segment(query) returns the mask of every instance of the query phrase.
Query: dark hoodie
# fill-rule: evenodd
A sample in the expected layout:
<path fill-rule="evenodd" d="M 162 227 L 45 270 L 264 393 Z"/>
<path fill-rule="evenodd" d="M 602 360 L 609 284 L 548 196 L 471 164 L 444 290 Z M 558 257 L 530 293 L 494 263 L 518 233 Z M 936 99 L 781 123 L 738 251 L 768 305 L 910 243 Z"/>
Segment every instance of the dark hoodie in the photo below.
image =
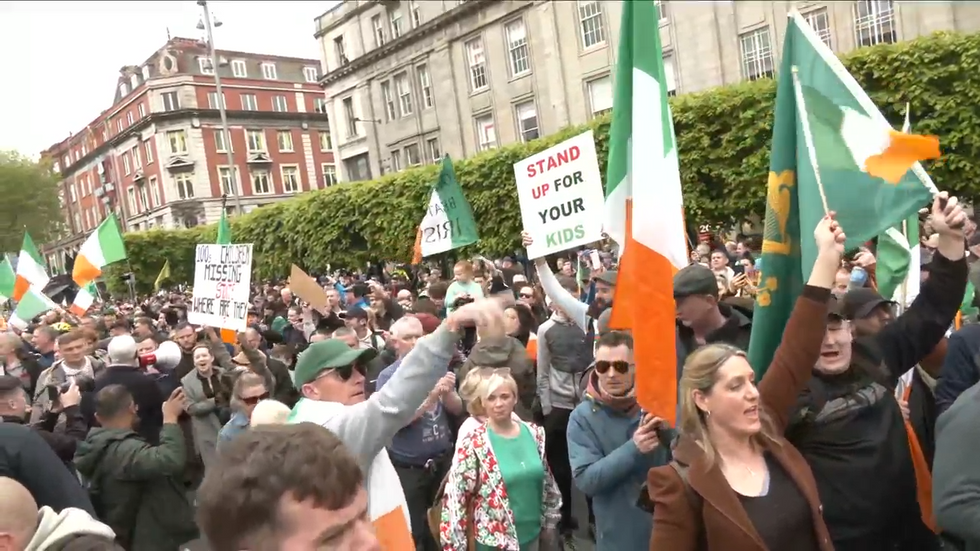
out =
<path fill-rule="evenodd" d="M 534 401 L 536 396 L 535 371 L 532 363 L 528 357 L 526 350 L 517 339 L 509 336 L 481 339 L 474 347 L 459 371 L 457 377 L 458 381 L 462 382 L 471 369 L 483 367 L 510 368 L 512 376 L 517 384 L 518 394 L 518 401 L 515 407 L 515 413 L 525 421 L 531 421 Z"/>
<path fill-rule="evenodd" d="M 742 350 L 748 350 L 751 330 L 751 311 L 736 305 L 727 304 L 723 302 L 719 304 L 719 311 L 726 320 L 723 325 L 705 337 L 706 344 L 717 343 L 722 343 L 735 346 Z M 677 376 L 680 381 L 684 364 L 689 354 L 699 347 L 692 330 L 678 321 L 676 327 Z"/>

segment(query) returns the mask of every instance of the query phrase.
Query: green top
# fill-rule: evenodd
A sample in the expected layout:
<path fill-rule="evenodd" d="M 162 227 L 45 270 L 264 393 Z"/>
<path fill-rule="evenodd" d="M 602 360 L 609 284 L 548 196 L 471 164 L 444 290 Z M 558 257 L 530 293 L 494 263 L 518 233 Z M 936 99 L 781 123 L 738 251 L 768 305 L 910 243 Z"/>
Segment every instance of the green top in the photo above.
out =
<path fill-rule="evenodd" d="M 517 537 L 523 551 L 538 538 L 541 530 L 543 503 L 543 489 L 545 472 L 535 439 L 526 425 L 521 423 L 520 435 L 510 438 L 498 435 L 488 427 L 489 440 L 501 473 L 516 527 Z M 492 548 L 478 544 L 478 551 L 487 551 Z"/>

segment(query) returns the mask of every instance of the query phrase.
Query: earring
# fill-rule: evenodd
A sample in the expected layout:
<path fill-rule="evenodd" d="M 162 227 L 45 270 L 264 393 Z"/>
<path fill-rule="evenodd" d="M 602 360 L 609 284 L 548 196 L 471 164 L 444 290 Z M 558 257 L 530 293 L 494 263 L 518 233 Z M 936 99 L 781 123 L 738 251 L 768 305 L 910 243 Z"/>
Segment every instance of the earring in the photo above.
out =
<path fill-rule="evenodd" d="M 710 417 L 711 413 L 710 411 L 706 410 L 705 411 L 705 415 L 706 417 Z"/>

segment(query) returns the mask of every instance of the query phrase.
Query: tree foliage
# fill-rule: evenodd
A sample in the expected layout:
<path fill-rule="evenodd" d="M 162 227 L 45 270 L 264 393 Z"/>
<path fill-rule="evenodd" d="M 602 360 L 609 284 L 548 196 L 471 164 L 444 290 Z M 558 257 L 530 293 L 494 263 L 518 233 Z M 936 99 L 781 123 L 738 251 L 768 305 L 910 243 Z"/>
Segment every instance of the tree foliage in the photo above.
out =
<path fill-rule="evenodd" d="M 50 165 L 36 162 L 13 151 L 0 151 L 0 252 L 16 252 L 20 250 L 25 229 L 29 231 L 36 244 L 44 243 L 57 237 L 62 227 L 62 214 L 58 196 L 58 175 L 53 172 Z"/>
<path fill-rule="evenodd" d="M 409 261 L 416 228 L 424 213 L 430 185 L 436 178 L 438 167 L 426 166 L 386 176 L 374 181 L 341 184 L 259 209 L 231 221 L 234 242 L 255 244 L 254 278 L 285 277 L 292 262 L 314 271 L 330 266 L 360 266 L 379 259 Z M 940 187 L 967 198 L 980 197 L 980 109 L 980 34 L 939 33 L 912 41 L 863 49 L 843 57 L 844 63 L 887 118 L 899 125 L 907 102 L 911 102 L 914 131 L 940 136 L 944 157 L 925 166 Z M 775 94 L 774 80 L 739 83 L 671 99 L 677 139 L 687 219 L 714 224 L 737 222 L 764 211 Z M 521 222 L 512 164 L 591 127 L 595 132 L 600 165 L 604 168 L 608 151 L 609 117 L 600 117 L 584 127 L 575 127 L 527 144 L 516 144 L 455 162 L 456 173 L 480 226 L 481 240 L 461 254 L 478 251 L 488 254 L 506 254 L 518 247 Z M 170 258 L 174 281 L 193 281 L 193 244 L 214 241 L 215 228 L 127 233 L 130 260 L 142 288 L 149 288 L 166 259 Z"/>

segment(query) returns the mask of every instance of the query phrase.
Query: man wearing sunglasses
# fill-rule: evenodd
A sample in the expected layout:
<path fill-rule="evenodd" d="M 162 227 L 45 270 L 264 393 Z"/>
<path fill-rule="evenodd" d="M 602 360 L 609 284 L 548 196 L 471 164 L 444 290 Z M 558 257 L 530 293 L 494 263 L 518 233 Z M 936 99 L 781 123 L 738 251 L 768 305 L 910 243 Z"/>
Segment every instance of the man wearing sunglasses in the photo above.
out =
<path fill-rule="evenodd" d="M 290 423 L 311 422 L 325 427 L 338 436 L 357 460 L 365 474 L 365 485 L 368 491 L 369 515 L 383 548 L 389 551 L 413 551 L 415 547 L 410 527 L 409 512 L 398 475 L 385 449 L 397 432 L 410 423 L 430 393 L 447 371 L 463 328 L 478 325 L 485 334 L 504 335 L 503 307 L 495 298 L 472 302 L 457 309 L 430 335 L 421 338 L 405 356 L 388 381 L 366 400 L 364 391 L 366 364 L 376 353 L 371 349 L 356 349 L 337 339 L 329 339 L 312 344 L 299 356 L 295 371 L 295 383 L 302 396 L 290 415 Z"/>

